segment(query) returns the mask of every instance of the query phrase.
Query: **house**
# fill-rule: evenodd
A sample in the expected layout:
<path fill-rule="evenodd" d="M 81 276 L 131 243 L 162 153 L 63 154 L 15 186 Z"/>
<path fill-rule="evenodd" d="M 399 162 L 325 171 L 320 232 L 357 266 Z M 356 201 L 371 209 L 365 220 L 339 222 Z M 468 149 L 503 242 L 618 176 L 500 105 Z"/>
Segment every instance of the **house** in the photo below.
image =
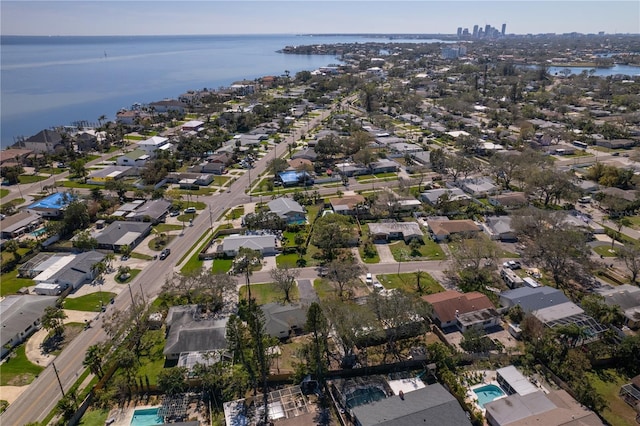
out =
<path fill-rule="evenodd" d="M 604 297 L 604 302 L 610 306 L 619 306 L 625 317 L 625 325 L 631 329 L 636 330 L 640 329 L 640 287 L 627 284 L 622 285 L 611 288 L 602 287 L 596 291 Z"/>
<path fill-rule="evenodd" d="M 118 253 L 122 247 L 126 245 L 131 249 L 137 246 L 151 231 L 151 222 L 133 222 L 115 221 L 94 236 L 98 242 L 98 248 L 112 250 Z"/>
<path fill-rule="evenodd" d="M 20 141 L 13 145 L 12 147 L 30 150 L 36 153 L 53 153 L 60 149 L 64 149 L 64 142 L 61 134 L 56 131 L 46 129 L 26 139 Z"/>
<path fill-rule="evenodd" d="M 486 421 L 491 426 L 526 426 L 536 424 L 548 426 L 581 425 L 597 426 L 604 424 L 596 414 L 578 402 L 564 390 L 552 390 L 547 393 L 540 390 L 524 395 L 516 393 L 504 398 L 496 399 L 484 405 Z"/>
<path fill-rule="evenodd" d="M 357 406 L 351 409 L 355 424 L 359 426 L 429 425 L 446 426 L 470 426 L 471 422 L 456 399 L 438 382 L 413 391 L 400 393 L 369 403 Z"/>
<path fill-rule="evenodd" d="M 303 159 L 308 160 L 312 162 L 315 162 L 317 158 L 317 154 L 313 148 L 307 148 L 300 151 L 294 152 L 291 157 L 292 160 L 299 159 Z"/>
<path fill-rule="evenodd" d="M 272 337 L 280 339 L 287 339 L 293 334 L 297 334 L 303 330 L 305 326 L 307 313 L 307 307 L 301 304 L 291 304 L 270 303 L 259 306 L 263 312 L 265 321 L 264 328 L 266 333 Z"/>
<path fill-rule="evenodd" d="M 158 136 L 154 136 L 142 141 L 141 141 L 136 144 L 138 149 L 143 151 L 153 159 L 156 155 L 157 151 L 164 151 L 172 148 L 173 145 L 169 143 L 168 138 Z"/>
<path fill-rule="evenodd" d="M 148 109 L 157 113 L 163 113 L 174 112 L 182 114 L 184 113 L 187 107 L 185 103 L 178 100 L 172 99 L 165 99 L 165 100 L 153 102 L 148 104 Z"/>
<path fill-rule="evenodd" d="M 385 222 L 381 223 L 369 223 L 369 232 L 373 240 L 378 241 L 385 241 L 401 239 L 408 243 L 410 240 L 417 239 L 422 241 L 424 234 L 417 223 L 413 222 Z"/>
<path fill-rule="evenodd" d="M 629 139 L 619 139 L 609 140 L 601 139 L 596 141 L 596 145 L 599 146 L 608 148 L 613 149 L 630 148 L 636 146 L 636 141 Z"/>
<path fill-rule="evenodd" d="M 233 156 L 234 155 L 228 152 L 219 152 L 213 154 L 206 158 L 206 162 L 209 163 L 214 163 L 221 164 L 225 166 L 229 166 L 230 165 L 234 162 Z"/>
<path fill-rule="evenodd" d="M 17 238 L 18 237 L 37 228 L 42 222 L 41 216 L 28 210 L 21 211 L 13 215 L 5 217 L 0 223 L 0 238 L 5 239 Z"/>
<path fill-rule="evenodd" d="M 381 160 L 371 163 L 369 167 L 371 174 L 386 173 L 394 173 L 398 171 L 400 167 L 398 163 L 392 160 L 386 159 L 381 159 Z"/>
<path fill-rule="evenodd" d="M 486 197 L 496 192 L 498 188 L 493 182 L 491 178 L 487 177 L 479 177 L 477 178 L 471 178 L 458 180 L 457 184 L 462 190 L 471 195 L 475 197 Z"/>
<path fill-rule="evenodd" d="M 128 176 L 135 174 L 135 169 L 130 166 L 108 166 L 103 169 L 92 171 L 87 178 L 87 183 L 90 184 L 104 185 L 109 181 L 114 181 L 122 178 Z"/>
<path fill-rule="evenodd" d="M 428 204 L 432 206 L 437 206 L 445 200 L 448 202 L 462 202 L 466 203 L 472 199 L 469 196 L 459 188 L 435 188 L 437 189 L 426 190 L 420 194 L 420 199 Z"/>
<path fill-rule="evenodd" d="M 11 149 L 0 150 L 0 168 L 11 167 L 19 165 L 26 165 L 28 158 L 34 154 L 32 150 L 27 149 L 9 148 Z"/>
<path fill-rule="evenodd" d="M 344 195 L 343 197 L 333 198 L 329 200 L 332 209 L 334 213 L 342 214 L 347 215 L 355 215 L 361 210 L 360 207 L 365 203 L 365 197 L 359 194 L 354 194 L 352 195 Z"/>
<path fill-rule="evenodd" d="M 236 256 L 240 248 L 247 248 L 259 251 L 263 255 L 273 255 L 277 253 L 276 248 L 276 239 L 274 235 L 229 235 L 223 239 L 222 246 L 222 250 L 226 256 L 232 257 Z"/>
<path fill-rule="evenodd" d="M 640 412 L 640 375 L 633 377 L 631 382 L 622 386 L 620 390 L 619 394 L 624 401 L 631 406 L 637 411 Z"/>
<path fill-rule="evenodd" d="M 75 138 L 75 144 L 78 151 L 83 152 L 87 152 L 94 151 L 99 147 L 98 140 L 98 136 L 95 131 L 84 131 L 77 134 Z"/>
<path fill-rule="evenodd" d="M 49 268 L 38 275 L 33 279 L 36 284 L 36 293 L 41 294 L 47 294 L 38 292 L 38 285 L 44 284 L 57 285 L 62 291 L 70 287 L 75 290 L 85 283 L 94 279 L 95 275 L 94 266 L 104 259 L 105 255 L 96 251 L 89 251 L 75 255 L 59 257 L 59 261 L 54 264 Z M 48 286 L 41 286 L 41 288 L 48 288 Z"/>
<path fill-rule="evenodd" d="M 344 163 L 335 164 L 335 169 L 341 176 L 346 177 L 350 177 L 359 175 L 363 175 L 371 173 L 371 169 L 366 167 L 361 166 L 351 163 L 346 162 Z"/>
<path fill-rule="evenodd" d="M 486 295 L 478 292 L 462 293 L 452 290 L 423 296 L 422 299 L 432 305 L 433 309 L 433 320 L 443 330 L 454 328 L 462 332 L 472 328 L 483 330 L 500 324 L 500 317 L 493 304 Z"/>
<path fill-rule="evenodd" d="M 159 223 L 165 218 L 171 206 L 171 202 L 164 199 L 157 199 L 144 202 L 143 204 L 132 212 L 126 215 L 126 219 L 129 221 L 146 222 Z"/>
<path fill-rule="evenodd" d="M 308 169 L 313 167 L 313 162 L 309 160 L 302 158 L 296 158 L 298 159 L 293 159 L 288 161 L 289 169 L 292 170 L 299 170 Z"/>
<path fill-rule="evenodd" d="M 177 360 L 182 354 L 186 354 L 199 352 L 226 351 L 228 345 L 226 339 L 226 325 L 229 317 L 210 317 L 202 313 L 197 305 L 182 305 L 170 307 L 166 320 L 166 340 L 163 353 L 167 360 Z"/>
<path fill-rule="evenodd" d="M 568 302 L 570 301 L 561 290 L 546 286 L 537 288 L 523 287 L 503 292 L 499 296 L 501 305 L 508 308 L 519 305 L 523 312 L 528 313 L 548 307 Z"/>
<path fill-rule="evenodd" d="M 277 174 L 274 179 L 276 183 L 279 183 L 283 186 L 287 187 L 294 186 L 302 184 L 306 186 L 307 185 L 313 185 L 314 180 L 311 174 L 305 171 L 285 171 Z"/>
<path fill-rule="evenodd" d="M 493 240 L 499 240 L 505 242 L 517 242 L 517 237 L 515 231 L 512 227 L 512 218 L 508 216 L 494 216 L 490 217 L 487 217 L 482 226 L 485 231 L 490 237 Z"/>
<path fill-rule="evenodd" d="M 389 148 L 393 153 L 404 155 L 407 154 L 412 154 L 422 152 L 424 151 L 422 147 L 418 145 L 409 143 L 405 143 L 401 142 L 402 143 L 395 143 L 390 145 Z"/>
<path fill-rule="evenodd" d="M 26 208 L 30 212 L 39 214 L 40 216 L 47 217 L 57 218 L 62 216 L 65 209 L 76 197 L 76 196 L 69 192 L 61 192 L 52 194 L 33 203 Z"/>
<path fill-rule="evenodd" d="M 0 318 L 2 333 L 0 333 L 0 358 L 4 358 L 13 348 L 23 342 L 34 332 L 39 328 L 45 309 L 50 306 L 54 306 L 57 302 L 58 297 L 52 297 L 28 295 L 7 295 L 0 302 Z"/>
<path fill-rule="evenodd" d="M 525 192 L 505 192 L 500 194 L 490 195 L 488 197 L 488 201 L 491 205 L 509 210 L 520 208 L 525 206 L 529 203 L 524 193 Z"/>
<path fill-rule="evenodd" d="M 115 163 L 119 166 L 125 166 L 142 167 L 153 157 L 145 151 L 141 149 L 136 149 L 118 157 Z"/>
<path fill-rule="evenodd" d="M 285 220 L 287 224 L 300 224 L 306 222 L 306 211 L 298 202 L 286 197 L 281 197 L 270 201 L 268 204 L 269 210 L 277 214 L 281 218 Z"/>
<path fill-rule="evenodd" d="M 461 236 L 467 238 L 480 232 L 481 232 L 481 229 L 474 221 L 466 219 L 462 220 L 428 219 L 427 222 L 431 235 L 435 241 L 439 242 L 447 240 L 454 236 Z"/>
<path fill-rule="evenodd" d="M 181 128 L 183 132 L 189 132 L 191 131 L 198 132 L 203 129 L 204 122 L 202 121 L 196 120 L 192 120 L 182 124 Z"/>
<path fill-rule="evenodd" d="M 136 110 L 122 110 L 116 113 L 116 122 L 120 124 L 129 125 L 135 125 L 139 123 L 152 117 L 150 113 L 144 111 Z"/>

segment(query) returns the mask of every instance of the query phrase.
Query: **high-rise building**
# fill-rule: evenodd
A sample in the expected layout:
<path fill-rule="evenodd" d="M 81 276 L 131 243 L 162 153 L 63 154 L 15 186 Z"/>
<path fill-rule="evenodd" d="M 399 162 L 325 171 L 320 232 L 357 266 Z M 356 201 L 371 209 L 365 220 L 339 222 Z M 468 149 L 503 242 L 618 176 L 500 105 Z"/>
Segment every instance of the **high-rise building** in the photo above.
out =
<path fill-rule="evenodd" d="M 490 37 L 492 33 L 491 30 L 491 25 L 487 24 L 485 26 L 484 33 L 485 37 Z"/>
<path fill-rule="evenodd" d="M 457 35 L 459 38 L 462 34 L 462 27 L 458 27 L 457 30 Z"/>
<path fill-rule="evenodd" d="M 501 32 L 502 36 L 504 36 L 506 32 L 506 23 L 503 23 L 502 25 Z"/>
<path fill-rule="evenodd" d="M 478 24 L 474 25 L 473 29 L 473 33 L 472 34 L 473 38 L 476 38 L 478 35 L 478 25 L 476 25 Z"/>

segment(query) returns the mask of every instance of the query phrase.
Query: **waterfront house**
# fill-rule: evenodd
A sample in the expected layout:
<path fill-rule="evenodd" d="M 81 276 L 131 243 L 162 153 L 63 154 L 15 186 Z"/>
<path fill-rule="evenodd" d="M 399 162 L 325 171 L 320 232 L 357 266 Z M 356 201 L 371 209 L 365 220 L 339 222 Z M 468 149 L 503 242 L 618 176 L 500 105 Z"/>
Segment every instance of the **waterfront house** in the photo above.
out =
<path fill-rule="evenodd" d="M 65 148 L 64 141 L 61 134 L 53 130 L 46 129 L 26 139 L 20 141 L 14 144 L 12 147 L 26 149 L 38 153 L 52 153 Z"/>
<path fill-rule="evenodd" d="M 152 137 L 137 143 L 137 150 L 141 150 L 143 151 L 153 159 L 158 151 L 164 151 L 172 149 L 173 145 L 169 143 L 168 138 L 157 136 Z"/>
<path fill-rule="evenodd" d="M 148 103 L 148 109 L 157 113 L 165 113 L 174 112 L 182 114 L 184 113 L 187 107 L 185 103 L 178 100 L 172 99 L 165 99 L 165 100 Z"/>

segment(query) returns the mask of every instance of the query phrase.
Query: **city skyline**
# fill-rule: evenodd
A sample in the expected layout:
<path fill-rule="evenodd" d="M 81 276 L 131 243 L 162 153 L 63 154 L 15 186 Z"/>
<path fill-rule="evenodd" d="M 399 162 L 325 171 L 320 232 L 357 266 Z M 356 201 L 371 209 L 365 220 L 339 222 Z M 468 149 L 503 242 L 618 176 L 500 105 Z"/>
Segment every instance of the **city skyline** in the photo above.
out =
<path fill-rule="evenodd" d="M 455 34 L 458 27 L 469 28 L 491 25 L 500 30 L 502 23 L 507 25 L 507 34 L 572 33 L 640 33 L 640 2 L 634 1 L 486 1 L 482 0 L 470 1 L 337 1 L 333 0 L 319 1 L 224 1 L 206 0 L 185 2 L 144 0 L 131 2 L 118 0 L 102 1 L 40 1 L 22 0 L 0 2 L 2 35 L 180 35 L 203 34 L 304 34 L 358 33 L 401 34 L 415 33 L 438 34 Z"/>

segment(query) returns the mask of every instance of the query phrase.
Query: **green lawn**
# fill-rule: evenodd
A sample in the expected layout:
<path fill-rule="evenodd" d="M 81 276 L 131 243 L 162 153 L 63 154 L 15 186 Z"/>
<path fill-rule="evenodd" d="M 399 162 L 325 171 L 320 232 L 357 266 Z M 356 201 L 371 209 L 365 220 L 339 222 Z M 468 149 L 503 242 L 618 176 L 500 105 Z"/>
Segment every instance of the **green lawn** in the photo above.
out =
<path fill-rule="evenodd" d="M 619 397 L 619 390 L 622 385 L 630 382 L 630 378 L 625 377 L 621 375 L 614 369 L 607 369 L 605 370 L 598 370 L 586 373 L 587 378 L 595 388 L 598 393 L 603 396 L 607 403 L 607 408 L 600 414 L 613 426 L 625 426 L 634 424 L 635 420 L 635 411 Z"/>
<path fill-rule="evenodd" d="M 149 241 L 148 245 L 149 249 L 156 251 L 160 251 L 164 249 L 170 242 L 176 238 L 176 236 L 174 235 L 168 235 L 164 240 L 159 237 L 154 238 Z"/>
<path fill-rule="evenodd" d="M 187 214 L 182 214 L 176 217 L 177 220 L 183 222 L 188 222 L 198 216 L 198 214 L 196 213 L 189 213 Z"/>
<path fill-rule="evenodd" d="M 148 138 L 144 136 L 137 135 L 127 134 L 129 135 L 124 135 L 124 139 L 128 140 L 139 141 L 145 140 Z"/>
<path fill-rule="evenodd" d="M 162 233 L 172 231 L 181 230 L 183 227 L 181 225 L 169 224 L 161 223 L 153 227 L 153 230 L 158 231 L 156 232 Z"/>
<path fill-rule="evenodd" d="M 78 424 L 81 426 L 103 426 L 108 417 L 109 411 L 108 409 L 89 408 L 85 413 Z"/>
<path fill-rule="evenodd" d="M 150 349 L 139 358 L 140 367 L 137 372 L 136 376 L 139 377 L 146 386 L 146 382 L 145 375 L 149 380 L 150 385 L 156 385 L 157 381 L 158 373 L 163 370 L 165 363 L 165 358 L 163 354 L 163 351 L 165 343 L 164 330 L 150 330 L 145 333 L 143 340 L 151 343 Z"/>
<path fill-rule="evenodd" d="M 599 255 L 605 257 L 614 257 L 617 255 L 617 251 L 615 249 L 611 249 L 611 247 L 608 243 L 607 245 L 603 245 L 597 246 L 593 248 L 593 251 Z"/>
<path fill-rule="evenodd" d="M 418 260 L 441 260 L 446 259 L 445 253 L 437 243 L 427 238 L 424 243 L 420 245 L 418 249 L 419 255 L 413 256 L 411 248 L 403 241 L 395 242 L 389 245 L 391 251 L 394 258 L 397 262 L 402 262 Z"/>
<path fill-rule="evenodd" d="M 20 184 L 27 184 L 34 183 L 47 179 L 47 177 L 36 175 L 21 175 L 18 177 Z"/>
<path fill-rule="evenodd" d="M 44 174 L 55 175 L 60 174 L 67 170 L 69 170 L 65 168 L 59 168 L 47 167 L 43 168 L 39 168 L 38 173 Z"/>
<path fill-rule="evenodd" d="M 121 284 L 125 284 L 130 282 L 142 271 L 139 269 L 131 269 L 129 273 L 131 275 L 125 280 L 121 280 L 119 276 L 116 276 L 115 281 Z"/>
<path fill-rule="evenodd" d="M 24 344 L 14 349 L 13 355 L 0 365 L 0 386 L 12 385 L 13 386 L 23 386 L 31 383 L 39 373 L 45 369 L 30 362 L 26 357 Z"/>
<path fill-rule="evenodd" d="M 244 206 L 240 206 L 240 207 L 235 208 L 232 210 L 225 216 L 227 220 L 233 220 L 238 219 L 244 215 Z"/>
<path fill-rule="evenodd" d="M 192 201 L 182 200 L 180 203 L 183 209 L 190 207 L 194 207 L 198 210 L 202 210 L 206 208 L 206 204 L 204 202 L 196 201 Z"/>
<path fill-rule="evenodd" d="M 276 257 L 276 264 L 279 268 L 285 265 L 288 265 L 292 267 L 296 267 L 299 258 L 298 254 L 294 253 L 290 253 L 292 254 L 281 254 Z"/>
<path fill-rule="evenodd" d="M 225 259 L 217 258 L 213 260 L 212 273 L 216 274 L 219 273 L 225 273 L 231 270 L 233 259 Z"/>
<path fill-rule="evenodd" d="M 17 277 L 18 273 L 17 269 L 12 271 L 4 274 L 0 275 L 0 296 L 3 296 L 17 293 L 18 290 L 23 287 L 33 286 L 35 284 L 32 279 L 20 278 Z"/>
<path fill-rule="evenodd" d="M 68 297 L 64 299 L 64 307 L 65 309 L 82 311 L 99 312 L 101 308 L 101 301 L 103 305 L 107 305 L 111 299 L 117 295 L 115 293 L 98 291 L 94 293 L 89 294 L 75 298 Z"/>
<path fill-rule="evenodd" d="M 380 258 L 376 248 L 375 255 L 374 255 L 370 257 L 367 257 L 365 253 L 364 246 L 359 246 L 358 248 L 360 256 L 360 257 L 364 263 L 369 264 L 373 264 L 378 263 L 380 262 Z M 375 250 L 375 246 L 374 244 L 374 248 Z"/>
<path fill-rule="evenodd" d="M 181 269 L 181 273 L 185 274 L 188 273 L 197 271 L 203 268 L 204 261 L 199 259 L 199 254 L 210 241 L 212 237 L 212 235 L 207 236 L 207 233 L 202 235 L 208 238 L 200 238 L 196 244 L 192 247 L 188 253 L 195 249 L 196 250 L 189 259 L 184 265 Z"/>
<path fill-rule="evenodd" d="M 377 277 L 381 284 L 387 289 L 401 289 L 409 293 L 417 293 L 416 277 L 416 273 L 401 273 L 399 274 L 377 275 Z M 423 294 L 431 294 L 446 291 L 430 274 L 424 272 L 420 280 L 423 290 Z"/>
<path fill-rule="evenodd" d="M 629 216 L 627 219 L 629 220 L 631 224 L 630 227 L 637 230 L 640 229 L 640 216 Z"/>
<path fill-rule="evenodd" d="M 194 197 L 199 195 L 203 195 L 203 196 L 212 194 L 218 192 L 218 189 L 214 188 L 206 187 L 201 187 L 197 190 L 192 190 L 180 189 L 176 190 L 181 194 L 185 196 L 185 198 L 190 195 L 190 196 Z"/>
<path fill-rule="evenodd" d="M 130 257 L 142 260 L 153 260 L 153 257 L 148 255 L 136 252 L 131 252 L 130 255 Z"/>
<path fill-rule="evenodd" d="M 255 298 L 257 304 L 260 305 L 273 302 L 282 302 L 285 293 L 278 289 L 274 283 L 267 283 L 265 284 L 251 284 L 251 294 L 253 298 Z M 247 286 L 245 285 L 240 287 L 239 294 L 240 299 L 247 299 Z M 299 299 L 297 285 L 291 292 L 291 299 L 294 300 Z"/>
<path fill-rule="evenodd" d="M 1 198 L 9 194 L 10 192 L 10 190 L 4 188 L 0 188 L 0 198 Z"/>

